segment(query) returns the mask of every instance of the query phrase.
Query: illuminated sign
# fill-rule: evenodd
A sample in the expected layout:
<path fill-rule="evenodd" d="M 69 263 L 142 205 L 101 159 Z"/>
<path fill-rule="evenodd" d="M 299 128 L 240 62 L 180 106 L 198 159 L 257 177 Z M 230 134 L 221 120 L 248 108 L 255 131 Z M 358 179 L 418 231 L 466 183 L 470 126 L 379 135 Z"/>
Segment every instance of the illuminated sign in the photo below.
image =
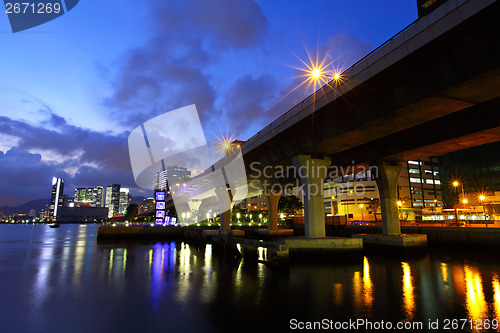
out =
<path fill-rule="evenodd" d="M 165 201 L 165 192 L 163 191 L 157 191 L 155 194 L 156 201 Z"/>
<path fill-rule="evenodd" d="M 155 224 L 158 225 L 174 225 L 177 221 L 176 217 L 171 217 L 166 215 L 166 203 L 165 201 L 166 195 L 165 191 L 156 191 L 155 194 L 155 198 L 156 202 L 155 207 Z"/>

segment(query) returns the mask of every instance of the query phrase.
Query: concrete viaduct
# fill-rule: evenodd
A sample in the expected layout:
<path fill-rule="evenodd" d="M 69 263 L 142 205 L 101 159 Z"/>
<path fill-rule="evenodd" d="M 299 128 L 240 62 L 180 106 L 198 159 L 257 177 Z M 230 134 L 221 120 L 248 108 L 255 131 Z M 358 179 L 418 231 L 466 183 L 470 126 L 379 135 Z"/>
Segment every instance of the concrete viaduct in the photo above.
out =
<path fill-rule="evenodd" d="M 368 165 L 377 167 L 384 235 L 401 235 L 396 203 L 397 183 L 403 161 L 431 156 L 500 140 L 500 23 L 500 2 L 495 0 L 449 0 L 428 15 L 416 21 L 344 72 L 339 80 L 330 82 L 247 140 L 241 147 L 249 183 L 257 178 L 255 166 L 287 167 L 293 165 L 308 171 L 300 177 L 301 184 L 305 185 L 304 208 L 306 238 L 325 238 L 325 226 L 322 188 L 329 168 Z M 268 204 L 269 230 L 277 229 L 277 205 L 280 195 L 268 190 L 263 192 Z M 221 216 L 221 230 L 229 230 L 229 212 Z M 322 191 L 307 193 L 308 186 L 318 186 Z M 283 184 L 297 180 L 284 178 L 272 180 Z M 187 185 L 196 187 L 196 177 Z M 214 167 L 221 167 L 225 162 L 219 161 Z M 314 168 L 325 171 L 312 173 Z"/>

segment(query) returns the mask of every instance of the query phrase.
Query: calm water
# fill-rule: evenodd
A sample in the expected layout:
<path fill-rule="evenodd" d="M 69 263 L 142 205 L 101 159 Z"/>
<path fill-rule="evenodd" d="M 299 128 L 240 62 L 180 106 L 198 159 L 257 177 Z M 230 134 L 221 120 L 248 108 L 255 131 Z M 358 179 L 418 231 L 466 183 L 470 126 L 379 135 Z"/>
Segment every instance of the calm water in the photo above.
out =
<path fill-rule="evenodd" d="M 379 256 L 370 255 L 346 262 L 330 262 L 320 265 L 292 264 L 287 272 L 272 271 L 262 264 L 228 260 L 218 253 L 213 253 L 210 245 L 199 248 L 179 242 L 125 243 L 97 243 L 96 238 L 97 226 L 64 225 L 57 230 L 41 225 L 0 225 L 0 332 L 198 332 L 287 331 L 293 318 L 299 321 L 320 321 L 325 318 L 336 321 L 354 320 L 423 322 L 425 332 L 429 321 L 439 321 L 441 332 L 446 319 L 461 319 L 500 318 L 500 261 L 496 252 L 484 249 L 449 250 L 431 249 L 425 254 L 411 257 Z M 447 332 L 468 330 L 452 329 Z"/>

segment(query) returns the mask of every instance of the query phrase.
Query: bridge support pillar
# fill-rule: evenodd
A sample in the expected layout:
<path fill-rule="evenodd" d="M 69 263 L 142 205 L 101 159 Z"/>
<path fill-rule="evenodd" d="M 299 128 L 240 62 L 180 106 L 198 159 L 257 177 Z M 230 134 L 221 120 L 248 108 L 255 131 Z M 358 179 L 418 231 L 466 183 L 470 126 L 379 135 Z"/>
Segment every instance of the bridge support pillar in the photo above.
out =
<path fill-rule="evenodd" d="M 280 198 L 282 194 L 281 192 L 276 192 L 271 189 L 264 189 L 263 193 L 266 203 L 268 210 L 268 230 L 278 230 L 278 205 Z"/>
<path fill-rule="evenodd" d="M 402 165 L 392 165 L 385 163 L 377 163 L 378 172 L 378 176 L 376 180 L 380 197 L 380 203 L 382 216 L 383 230 L 383 235 L 401 235 L 401 230 L 398 213 L 397 200 L 397 186 L 400 173 L 402 169 Z"/>
<path fill-rule="evenodd" d="M 231 191 L 224 188 L 216 188 L 215 191 L 217 198 L 219 202 L 220 222 L 220 231 L 230 231 L 231 227 L 230 223 L 231 221 L 231 209 L 233 204 L 232 199 Z"/>
<path fill-rule="evenodd" d="M 324 210 L 323 188 L 325 179 L 331 162 L 330 158 L 317 159 L 307 155 L 298 155 L 293 158 L 294 166 L 298 169 L 298 173 L 302 184 L 302 188 L 304 204 L 305 230 L 305 234 L 306 238 L 323 238 L 326 236 Z"/>

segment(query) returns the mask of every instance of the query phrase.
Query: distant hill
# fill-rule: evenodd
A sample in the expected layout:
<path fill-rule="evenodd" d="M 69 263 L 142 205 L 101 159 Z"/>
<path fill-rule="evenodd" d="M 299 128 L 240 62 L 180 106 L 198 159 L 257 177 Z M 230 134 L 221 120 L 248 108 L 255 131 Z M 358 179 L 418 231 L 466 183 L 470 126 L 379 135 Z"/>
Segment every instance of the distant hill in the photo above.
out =
<path fill-rule="evenodd" d="M 142 204 L 145 199 L 144 197 L 140 196 L 132 196 L 131 199 L 131 204 L 138 204 L 138 205 Z"/>
<path fill-rule="evenodd" d="M 45 210 L 46 206 L 50 204 L 50 199 L 36 199 L 38 200 L 33 200 L 21 205 L 15 207 L 7 206 L 0 207 L 0 209 L 6 216 L 14 214 L 18 214 L 29 213 L 30 209 L 34 209 L 37 215 L 41 210 Z M 138 205 L 142 204 L 145 198 L 141 196 L 132 196 L 131 201 L 132 204 L 138 204 Z"/>
<path fill-rule="evenodd" d="M 50 203 L 50 199 L 36 199 L 38 200 L 33 200 L 21 205 L 14 207 L 6 206 L 0 207 L 0 210 L 2 210 L 5 216 L 6 215 L 16 214 L 29 213 L 30 209 L 34 209 L 37 214 L 42 210 L 44 210 L 49 203 Z"/>

